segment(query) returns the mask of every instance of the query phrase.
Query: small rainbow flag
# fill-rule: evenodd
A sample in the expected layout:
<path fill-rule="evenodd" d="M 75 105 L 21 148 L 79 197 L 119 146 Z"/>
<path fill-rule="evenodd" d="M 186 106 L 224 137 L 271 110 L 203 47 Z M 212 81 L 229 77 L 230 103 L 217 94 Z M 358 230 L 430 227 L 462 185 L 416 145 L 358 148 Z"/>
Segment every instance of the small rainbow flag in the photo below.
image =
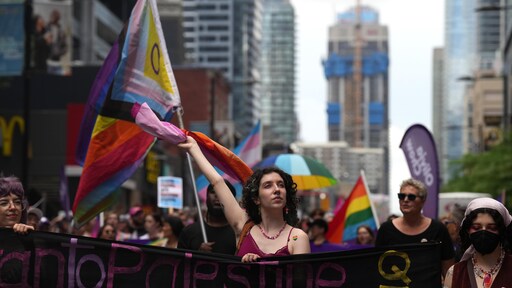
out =
<path fill-rule="evenodd" d="M 369 193 L 363 171 L 358 179 L 349 196 L 345 201 L 343 205 L 335 215 L 333 219 L 329 224 L 328 231 L 326 239 L 332 243 L 341 243 L 356 244 L 357 232 L 357 228 L 361 225 L 368 225 L 372 230 L 377 231 L 379 224 L 369 196 Z"/>

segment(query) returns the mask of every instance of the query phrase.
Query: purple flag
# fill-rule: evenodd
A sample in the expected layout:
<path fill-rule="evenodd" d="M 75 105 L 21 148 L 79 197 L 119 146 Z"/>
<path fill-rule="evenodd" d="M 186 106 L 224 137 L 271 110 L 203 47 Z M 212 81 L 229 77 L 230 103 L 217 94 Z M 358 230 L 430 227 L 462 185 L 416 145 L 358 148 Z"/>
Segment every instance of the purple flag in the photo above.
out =
<path fill-rule="evenodd" d="M 425 216 L 435 219 L 438 218 L 438 208 L 439 180 L 439 166 L 436 148 L 432 135 L 427 128 L 420 124 L 415 124 L 407 129 L 401 142 L 400 147 L 404 152 L 412 178 L 422 181 L 426 185 L 428 194 L 427 200 L 423 208 L 423 212 Z"/>

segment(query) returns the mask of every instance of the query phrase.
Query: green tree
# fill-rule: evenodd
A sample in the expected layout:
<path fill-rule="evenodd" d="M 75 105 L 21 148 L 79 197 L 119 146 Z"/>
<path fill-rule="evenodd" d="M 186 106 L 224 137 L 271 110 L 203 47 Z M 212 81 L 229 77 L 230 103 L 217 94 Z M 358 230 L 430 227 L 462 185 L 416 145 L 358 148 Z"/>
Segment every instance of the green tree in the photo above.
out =
<path fill-rule="evenodd" d="M 451 163 L 452 167 L 455 172 L 451 180 L 443 185 L 442 192 L 459 191 L 464 191 L 490 193 L 494 197 L 498 196 L 503 191 L 508 192 L 508 198 L 512 197 L 512 142 L 511 137 L 506 137 L 504 141 L 485 152 L 477 154 L 465 154 L 462 158 Z"/>

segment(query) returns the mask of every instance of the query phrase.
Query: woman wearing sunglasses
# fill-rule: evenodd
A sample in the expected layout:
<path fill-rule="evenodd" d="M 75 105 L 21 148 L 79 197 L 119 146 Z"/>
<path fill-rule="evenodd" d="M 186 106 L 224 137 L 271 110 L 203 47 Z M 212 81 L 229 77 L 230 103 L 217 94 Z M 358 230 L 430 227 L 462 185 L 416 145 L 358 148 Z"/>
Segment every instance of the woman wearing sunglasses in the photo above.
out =
<path fill-rule="evenodd" d="M 400 186 L 400 192 L 398 195 L 400 209 L 404 216 L 402 216 L 386 222 L 381 225 L 378 231 L 376 241 L 376 246 L 382 246 L 406 244 L 430 242 L 433 241 L 442 243 L 441 254 L 441 269 L 443 277 L 448 269 L 454 262 L 454 252 L 452 242 L 446 227 L 440 221 L 426 217 L 422 213 L 422 209 L 426 201 L 427 195 L 427 191 L 425 185 L 420 181 L 411 178 L 403 181 Z"/>

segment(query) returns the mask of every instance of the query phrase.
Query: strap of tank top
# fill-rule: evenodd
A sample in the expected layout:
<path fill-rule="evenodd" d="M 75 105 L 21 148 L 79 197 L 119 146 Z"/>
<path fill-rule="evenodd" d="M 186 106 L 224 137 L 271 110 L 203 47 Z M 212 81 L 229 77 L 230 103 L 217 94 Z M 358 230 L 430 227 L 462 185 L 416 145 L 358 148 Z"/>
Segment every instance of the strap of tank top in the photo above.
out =
<path fill-rule="evenodd" d="M 291 228 L 288 236 L 287 243 L 290 241 L 290 237 L 292 230 L 293 232 L 294 227 L 292 225 L 292 228 Z"/>
<path fill-rule="evenodd" d="M 471 286 L 471 288 L 475 288 L 478 287 L 476 283 L 475 275 L 473 271 L 474 271 L 474 268 L 471 259 L 468 259 L 467 262 L 467 274 L 468 274 Z"/>
<path fill-rule="evenodd" d="M 237 245 L 236 252 L 237 254 L 244 239 L 250 231 L 251 229 L 255 224 L 253 221 L 249 220 L 247 220 L 247 221 L 244 225 L 240 234 L 239 239 Z"/>

